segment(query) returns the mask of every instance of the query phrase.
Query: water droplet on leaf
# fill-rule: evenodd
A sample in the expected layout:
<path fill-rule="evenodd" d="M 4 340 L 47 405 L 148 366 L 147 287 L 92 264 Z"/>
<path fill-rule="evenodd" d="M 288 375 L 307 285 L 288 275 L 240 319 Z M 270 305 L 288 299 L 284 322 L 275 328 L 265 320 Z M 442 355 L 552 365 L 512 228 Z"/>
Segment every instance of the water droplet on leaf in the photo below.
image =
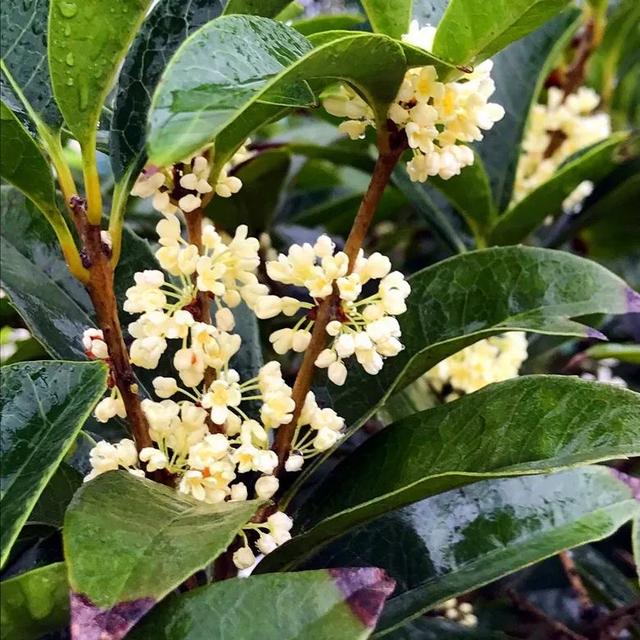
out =
<path fill-rule="evenodd" d="M 78 8 L 76 3 L 68 0 L 64 0 L 59 4 L 59 8 L 62 15 L 67 18 L 72 18 L 77 14 Z"/>
<path fill-rule="evenodd" d="M 69 52 L 66 56 L 65 61 L 68 66 L 74 66 L 75 62 L 74 61 L 74 57 L 72 52 Z"/>

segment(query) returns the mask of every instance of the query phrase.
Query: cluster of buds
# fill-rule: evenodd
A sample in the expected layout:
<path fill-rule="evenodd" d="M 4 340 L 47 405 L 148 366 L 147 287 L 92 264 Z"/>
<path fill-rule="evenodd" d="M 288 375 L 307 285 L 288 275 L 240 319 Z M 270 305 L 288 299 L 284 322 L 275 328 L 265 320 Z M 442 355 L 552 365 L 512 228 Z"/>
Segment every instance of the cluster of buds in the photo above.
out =
<path fill-rule="evenodd" d="M 611 124 L 609 114 L 597 111 L 601 101 L 599 95 L 590 88 L 582 87 L 572 94 L 566 95 L 560 88 L 552 87 L 547 91 L 547 103 L 534 105 L 529 119 L 527 132 L 522 145 L 523 150 L 518 164 L 514 192 L 514 202 L 520 201 L 529 193 L 553 177 L 559 166 L 578 151 L 607 138 L 611 132 Z M 563 212 L 572 213 L 579 211 L 583 202 L 593 191 L 593 183 L 584 180 L 563 202 Z"/>
<path fill-rule="evenodd" d="M 459 602 L 457 598 L 452 598 L 439 605 L 435 610 L 439 615 L 449 620 L 454 621 L 465 627 L 474 628 L 478 625 L 478 619 L 474 612 L 473 605 L 468 602 Z"/>
<path fill-rule="evenodd" d="M 330 380 L 337 385 L 345 384 L 347 369 L 343 360 L 354 356 L 359 364 L 371 375 L 381 371 L 385 358 L 397 355 L 402 350 L 400 327 L 395 317 L 406 311 L 405 299 L 411 291 L 401 272 L 392 272 L 389 259 L 376 252 L 366 259 L 361 251 L 350 272 L 348 256 L 342 251 L 335 252 L 335 245 L 327 235 L 321 235 L 314 244 L 292 245 L 287 254 L 280 254 L 276 260 L 266 262 L 267 273 L 272 280 L 304 290 L 309 301 L 289 296 L 263 295 L 256 299 L 255 310 L 258 317 L 264 319 L 283 314 L 291 317 L 303 312 L 292 327 L 277 330 L 269 338 L 276 352 L 282 354 L 291 350 L 304 352 L 309 344 L 318 306 L 323 299 L 333 295 L 332 318 L 325 329 L 331 341 L 329 346 L 320 353 L 315 363 L 319 368 L 327 368 Z M 374 280 L 379 282 L 376 290 L 361 297 L 364 289 Z"/>
<path fill-rule="evenodd" d="M 439 82 L 436 68 L 430 65 L 408 70 L 387 116 L 399 129 L 404 131 L 413 156 L 406 166 L 411 180 L 424 183 L 431 175 L 447 180 L 460 173 L 463 168 L 474 163 L 473 150 L 464 144 L 482 140 L 484 130 L 488 130 L 504 116 L 504 110 L 499 104 L 487 102 L 496 89 L 490 75 L 493 64 L 490 60 L 484 62 L 458 82 Z M 324 108 L 334 116 L 349 118 L 338 127 L 353 139 L 364 137 L 366 127 L 375 125 L 373 111 L 352 88 L 343 85 L 323 100 Z M 420 28 L 417 22 L 412 21 L 409 33 L 403 36 L 403 40 L 428 51 L 432 49 L 435 28 L 430 26 Z"/>
<path fill-rule="evenodd" d="M 490 384 L 517 377 L 520 367 L 527 357 L 527 341 L 524 332 L 511 332 L 481 340 L 444 360 L 427 372 L 424 377 L 435 391 L 439 394 L 448 389 L 445 401 L 452 401 L 464 394 L 472 393 Z"/>
<path fill-rule="evenodd" d="M 179 210 L 187 214 L 202 206 L 204 196 L 215 191 L 216 195 L 227 198 L 238 192 L 242 186 L 241 180 L 229 173 L 238 165 L 248 159 L 251 155 L 246 146 L 251 141 L 247 140 L 226 165 L 215 179 L 215 183 L 211 184 L 211 164 L 214 152 L 212 148 L 204 149 L 179 163 L 163 168 L 152 165 L 146 166 L 135 183 L 131 193 L 141 198 L 151 198 L 154 209 L 165 215 L 173 215 Z"/>

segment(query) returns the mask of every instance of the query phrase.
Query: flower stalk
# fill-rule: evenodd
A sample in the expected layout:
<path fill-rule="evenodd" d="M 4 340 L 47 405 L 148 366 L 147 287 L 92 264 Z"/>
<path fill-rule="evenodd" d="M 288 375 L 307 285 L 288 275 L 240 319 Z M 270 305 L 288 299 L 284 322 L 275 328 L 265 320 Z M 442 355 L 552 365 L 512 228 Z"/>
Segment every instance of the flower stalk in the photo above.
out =
<path fill-rule="evenodd" d="M 384 191 L 389 182 L 393 170 L 406 147 L 406 138 L 394 131 L 381 130 L 378 135 L 379 154 L 367 189 L 364 195 L 346 241 L 344 250 L 349 259 L 348 273 L 352 272 L 357 256 L 361 248 Z M 326 326 L 333 319 L 338 295 L 334 284 L 334 291 L 318 305 L 310 342 L 306 350 L 294 383 L 292 395 L 295 405 L 292 420 L 278 429 L 273 449 L 278 456 L 278 469 L 276 474 L 281 474 L 284 464 L 290 452 L 298 421 L 308 393 L 311 388 L 315 371 L 315 362 L 327 342 Z"/>

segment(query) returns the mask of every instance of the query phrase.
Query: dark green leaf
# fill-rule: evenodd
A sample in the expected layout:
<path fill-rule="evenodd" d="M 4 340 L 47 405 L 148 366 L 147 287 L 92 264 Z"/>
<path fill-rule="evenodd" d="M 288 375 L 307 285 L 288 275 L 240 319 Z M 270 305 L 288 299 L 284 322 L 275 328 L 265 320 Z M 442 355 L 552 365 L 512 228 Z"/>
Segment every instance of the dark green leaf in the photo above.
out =
<path fill-rule="evenodd" d="M 168 65 L 163 82 L 154 96 L 150 117 L 149 154 L 154 163 L 165 164 L 199 148 L 216 137 L 215 167 L 221 166 L 248 135 L 261 125 L 273 119 L 287 107 L 296 106 L 287 95 L 292 87 L 299 87 L 301 82 L 314 80 L 314 87 L 318 88 L 319 81 L 334 82 L 336 77 L 342 77 L 361 91 L 380 119 L 385 120 L 388 105 L 393 99 L 408 66 L 402 46 L 385 36 L 362 33 L 350 33 L 310 50 L 310 43 L 294 30 L 269 20 L 253 17 L 225 16 L 204 27 L 186 41 Z M 234 75 L 221 81 L 217 68 L 209 66 L 208 74 L 202 72 L 200 59 L 213 49 L 222 52 L 217 62 Z M 440 71 L 447 66 L 422 50 L 412 64 L 434 64 Z M 244 43 L 242 55 L 247 56 L 250 50 L 255 60 L 251 69 L 243 66 L 235 53 L 238 40 Z"/>
<path fill-rule="evenodd" d="M 464 218 L 478 241 L 482 243 L 495 217 L 496 213 L 488 177 L 481 158 L 477 155 L 474 164 L 464 169 L 461 174 L 448 180 L 443 180 L 437 176 L 430 179 L 429 183 L 439 189 L 455 206 Z"/>
<path fill-rule="evenodd" d="M 68 127 L 78 141 L 91 150 L 95 142 L 97 124 L 108 93 L 124 56 L 152 0 L 111 0 L 106 4 L 101 0 L 50 0 L 49 24 L 48 29 L 49 65 L 54 95 Z"/>
<path fill-rule="evenodd" d="M 394 38 L 399 38 L 408 32 L 412 9 L 412 0 L 397 0 L 391 3 L 386 0 L 362 0 L 362 4 L 371 25 L 374 31 L 380 33 L 385 34 Z"/>
<path fill-rule="evenodd" d="M 484 0 L 451 0 L 444 15 L 439 23 L 433 47 L 434 54 L 454 63 L 464 65 L 481 62 L 503 49 L 512 42 L 526 36 L 569 5 L 571 0 L 497 0 L 492 3 L 490 12 Z"/>
<path fill-rule="evenodd" d="M 619 146 L 627 136 L 626 132 L 613 135 L 606 140 L 593 146 L 581 153 L 558 169 L 552 178 L 533 191 L 499 218 L 491 233 L 491 242 L 499 245 L 520 243 L 540 225 L 548 215 L 555 215 L 561 210 L 562 202 L 584 179 L 596 182 L 611 172 L 620 163 L 616 156 Z"/>
<path fill-rule="evenodd" d="M 107 372 L 104 363 L 34 362 L 11 365 L 3 368 L 0 391 L 0 403 L 3 415 L 1 449 L 1 494 L 0 503 L 3 515 L 3 524 L 1 536 L 0 564 L 4 564 L 13 543 L 40 495 L 73 442 L 94 405 L 105 391 Z"/>
<path fill-rule="evenodd" d="M 261 16 L 269 18 L 274 18 L 290 4 L 291 0 L 229 0 L 223 14 L 247 14 Z"/>
<path fill-rule="evenodd" d="M 53 179 L 50 167 L 39 147 L 10 109 L 2 102 L 0 106 L 0 120 L 2 128 L 2 135 L 0 139 L 0 174 L 3 179 L 13 184 L 24 193 L 49 217 L 56 217 L 57 211 Z"/>
<path fill-rule="evenodd" d="M 245 303 L 242 303 L 232 310 L 236 324 L 234 331 L 242 338 L 242 347 L 231 361 L 232 368 L 239 372 L 241 380 L 248 380 L 257 376 L 259 371 L 263 364 L 263 358 L 262 353 L 258 320 L 254 312 L 249 309 Z"/>
<path fill-rule="evenodd" d="M 332 544 L 310 563 L 311 567 L 366 566 L 374 560 L 397 580 L 398 586 L 385 609 L 377 631 L 389 630 L 453 597 L 473 590 L 494 580 L 570 548 L 611 535 L 640 509 L 629 488 L 604 467 L 586 467 L 550 475 L 485 481 L 433 497 L 383 516 L 355 530 Z"/>
<path fill-rule="evenodd" d="M 274 104 L 298 106 L 299 93 L 291 83 L 267 94 L 263 90 L 268 81 L 310 50 L 310 45 L 306 39 L 295 31 L 278 22 L 260 17 L 230 15 L 210 22 L 190 36 L 180 47 L 167 66 L 152 101 L 149 132 L 149 152 L 152 162 L 163 165 L 198 149 L 211 140 L 249 102 L 258 95 L 269 100 L 272 112 Z M 216 55 L 212 61 L 210 53 L 215 51 Z M 302 104 L 309 104 L 307 95 Z M 252 64 L 245 64 L 248 58 Z"/>
<path fill-rule="evenodd" d="M 507 636 L 501 633 L 482 630 L 468 629 L 457 623 L 438 617 L 424 617 L 413 621 L 383 636 L 376 633 L 373 637 L 384 637 L 388 640 L 512 640 Z"/>
<path fill-rule="evenodd" d="M 349 30 L 363 23 L 364 17 L 358 14 L 333 14 L 329 15 L 318 15 L 311 18 L 302 19 L 294 21 L 291 26 L 303 35 L 308 36 L 326 31 L 341 30 Z"/>
<path fill-rule="evenodd" d="M 61 529 L 66 509 L 74 494 L 82 484 L 82 476 L 73 468 L 62 462 L 49 481 L 30 514 L 27 524 L 32 525 L 44 525 Z"/>
<path fill-rule="evenodd" d="M 522 140 L 531 105 L 536 101 L 545 80 L 560 52 L 564 49 L 580 20 L 580 12 L 576 9 L 566 11 L 525 38 L 511 45 L 495 57 L 492 76 L 496 84 L 496 91 L 490 99 L 505 107 L 505 117 L 486 133 L 483 140 L 477 147 L 477 151 L 482 158 L 490 178 L 495 201 L 500 211 L 506 210 L 511 200 L 516 170 L 520 156 Z"/>
<path fill-rule="evenodd" d="M 121 638 L 136 621 L 158 601 L 198 570 L 203 569 L 227 548 L 243 525 L 247 523 L 261 504 L 256 501 L 225 503 L 210 506 L 158 483 L 134 477 L 126 472 L 110 472 L 86 484 L 77 492 L 66 513 L 63 532 L 69 579 L 72 590 L 72 620 L 82 624 L 87 637 L 99 637 L 99 633 L 116 625 L 118 633 L 113 635 L 114 640 Z"/>
<path fill-rule="evenodd" d="M 287 150 L 276 149 L 263 152 L 241 165 L 233 174 L 243 182 L 242 190 L 229 199 L 214 198 L 206 212 L 223 229 L 231 230 L 241 224 L 247 224 L 250 235 L 255 235 L 269 228 L 281 196 L 281 192 L 290 167 L 290 155 Z"/>
<path fill-rule="evenodd" d="M 410 180 L 405 167 L 396 167 L 392 175 L 393 182 L 417 211 L 430 229 L 442 242 L 449 249 L 456 254 L 466 251 L 466 247 L 444 212 L 436 205 L 428 194 L 424 186 Z"/>
<path fill-rule="evenodd" d="M 634 364 L 640 364 L 640 345 L 636 344 L 601 343 L 593 346 L 586 350 L 585 354 L 592 358 L 599 359 L 614 358 L 623 362 Z"/>
<path fill-rule="evenodd" d="M 153 92 L 168 61 L 181 43 L 198 28 L 221 14 L 224 4 L 223 0 L 162 0 L 154 8 L 143 24 L 127 55 L 120 73 L 109 142 L 111 163 L 116 179 L 120 179 L 132 163 L 141 162 L 144 151 L 147 115 Z"/>
<path fill-rule="evenodd" d="M 43 634 L 63 628 L 68 624 L 69 608 L 68 587 L 64 563 L 55 563 L 20 575 L 0 583 L 0 622 L 2 629 L 0 636 L 3 640 L 26 640 L 32 638 L 40 638 Z"/>
<path fill-rule="evenodd" d="M 394 583 L 380 569 L 362 568 L 280 574 L 229 580 L 203 588 L 182 596 L 170 597 L 148 616 L 130 636 L 132 640 L 209 640 L 214 637 L 219 640 L 362 640 L 369 637 L 386 598 L 393 591 Z"/>
<path fill-rule="evenodd" d="M 265 569 L 297 562 L 314 547 L 336 538 L 348 529 L 393 509 L 484 478 L 545 473 L 594 462 L 640 454 L 640 395 L 630 391 L 562 376 L 530 376 L 493 385 L 448 404 L 414 415 L 390 426 L 369 440 L 333 471 L 330 476 L 294 514 L 294 521 L 304 532 L 265 560 Z"/>
<path fill-rule="evenodd" d="M 409 280 L 413 291 L 407 300 L 408 311 L 399 317 L 405 349 L 397 356 L 387 360 L 381 372 L 372 377 L 357 367 L 351 367 L 345 386 L 339 387 L 327 383 L 324 389 L 336 411 L 354 428 L 363 423 L 393 392 L 401 389 L 443 359 L 482 338 L 509 330 L 522 330 L 552 335 L 595 336 L 597 332 L 568 319 L 589 314 L 640 312 L 640 295 L 632 291 L 622 280 L 595 263 L 563 252 L 523 247 L 505 247 L 467 253 L 436 264 L 412 276 Z"/>
<path fill-rule="evenodd" d="M 49 0 L 33 0 L 29 3 L 22 0 L 3 0 L 0 24 L 2 35 L 0 46 L 0 54 L 11 76 L 35 112 L 47 124 L 55 128 L 60 126 L 62 118 L 53 97 L 47 59 L 47 24 L 49 8 Z M 2 83 L 4 89 L 5 78 Z"/>
<path fill-rule="evenodd" d="M 44 218 L 15 190 L 3 187 L 1 192 L 2 198 L 2 236 L 0 240 L 0 261 L 2 286 L 32 333 L 53 357 L 76 360 L 85 358 L 82 340 L 83 330 L 96 325 L 90 300 L 84 288 L 68 271 L 55 236 Z M 124 232 L 122 257 L 116 271 L 116 293 L 121 307 L 126 289 L 130 286 L 136 271 L 157 268 L 147 243 L 125 228 Z M 132 317 L 122 313 L 122 319 L 128 322 Z"/>

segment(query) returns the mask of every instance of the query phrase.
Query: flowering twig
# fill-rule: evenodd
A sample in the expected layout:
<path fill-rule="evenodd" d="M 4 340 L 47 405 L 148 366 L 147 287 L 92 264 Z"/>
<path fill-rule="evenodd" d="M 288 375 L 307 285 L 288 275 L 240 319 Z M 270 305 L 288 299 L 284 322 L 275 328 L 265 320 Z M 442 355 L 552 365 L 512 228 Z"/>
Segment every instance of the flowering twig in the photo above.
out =
<path fill-rule="evenodd" d="M 71 198 L 70 205 L 76 226 L 83 244 L 82 255 L 84 266 L 89 270 L 89 280 L 86 286 L 94 307 L 99 326 L 103 333 L 108 349 L 112 380 L 120 392 L 127 412 L 127 417 L 136 445 L 140 449 L 151 445 L 146 418 L 142 410 L 134 374 L 131 366 L 118 315 L 113 283 L 114 273 L 111 261 L 111 247 L 103 241 L 100 225 L 90 224 L 87 215 L 86 201 L 78 196 Z"/>
<path fill-rule="evenodd" d="M 347 239 L 344 250 L 349 259 L 349 274 L 351 272 L 381 198 L 396 164 L 406 147 L 406 137 L 398 135 L 394 132 L 382 131 L 378 136 L 379 155 L 374 168 L 368 188 L 364 195 Z M 278 429 L 273 449 L 277 453 L 279 462 L 278 472 L 282 471 L 284 463 L 290 451 L 296 428 L 306 398 L 311 387 L 315 370 L 315 362 L 326 343 L 326 326 L 333 318 L 337 295 L 334 287 L 333 294 L 322 300 L 315 311 L 315 321 L 310 342 L 293 385 L 292 398 L 295 403 L 295 409 L 291 421 Z"/>

